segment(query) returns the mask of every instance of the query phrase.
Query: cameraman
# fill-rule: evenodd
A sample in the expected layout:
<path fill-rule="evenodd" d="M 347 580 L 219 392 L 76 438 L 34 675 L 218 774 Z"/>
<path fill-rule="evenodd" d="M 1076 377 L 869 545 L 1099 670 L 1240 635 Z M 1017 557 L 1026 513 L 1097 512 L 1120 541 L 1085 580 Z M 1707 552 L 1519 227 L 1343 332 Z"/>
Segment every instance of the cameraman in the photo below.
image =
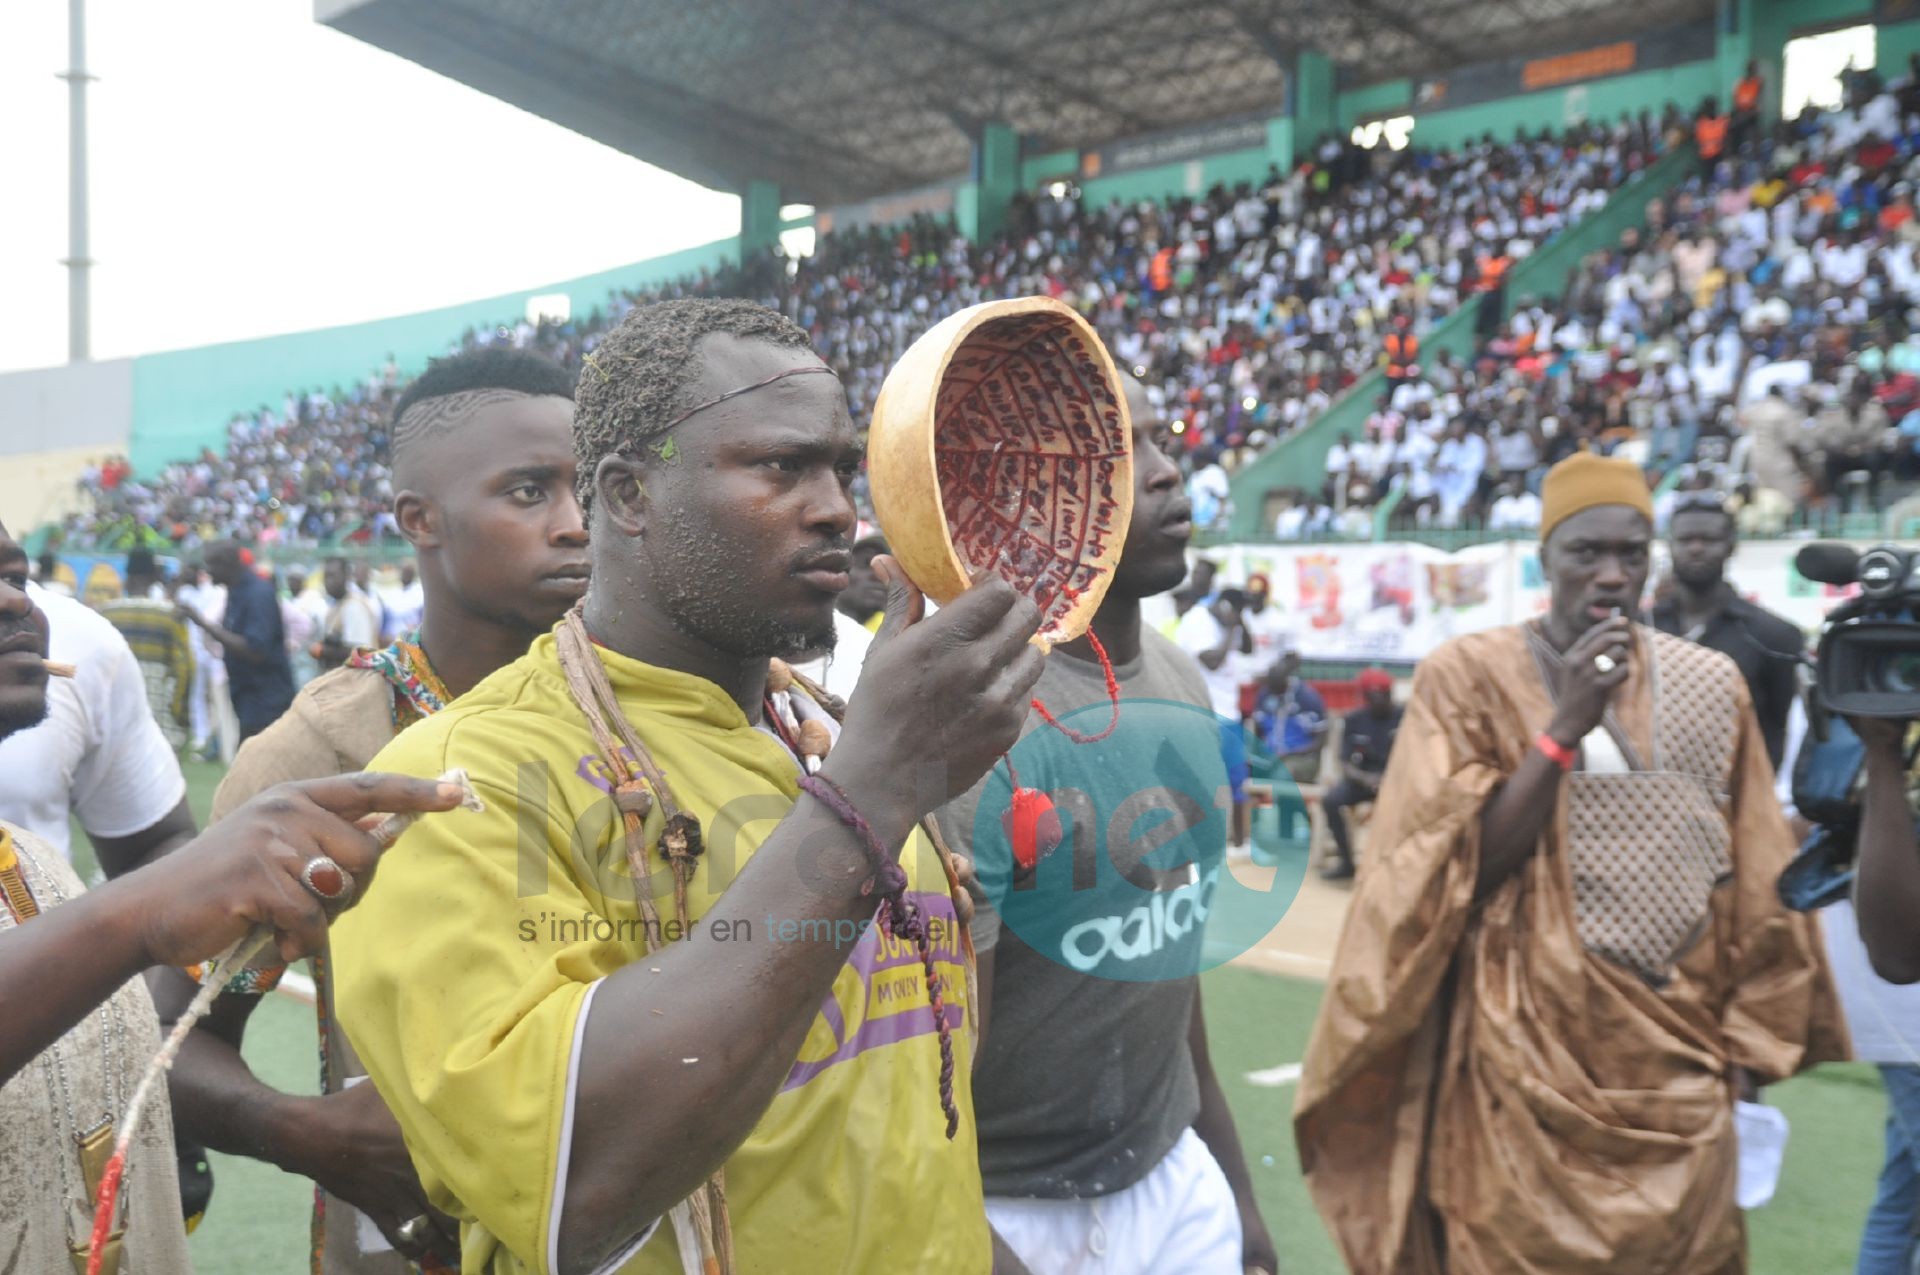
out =
<path fill-rule="evenodd" d="M 1920 982 L 1920 842 L 1916 842 L 1915 817 L 1909 798 L 1909 768 L 1905 745 L 1911 721 L 1856 717 L 1849 720 L 1864 746 L 1866 778 L 1858 843 L 1856 901 L 1860 933 L 1876 973 L 1890 982 L 1905 984 Z"/>

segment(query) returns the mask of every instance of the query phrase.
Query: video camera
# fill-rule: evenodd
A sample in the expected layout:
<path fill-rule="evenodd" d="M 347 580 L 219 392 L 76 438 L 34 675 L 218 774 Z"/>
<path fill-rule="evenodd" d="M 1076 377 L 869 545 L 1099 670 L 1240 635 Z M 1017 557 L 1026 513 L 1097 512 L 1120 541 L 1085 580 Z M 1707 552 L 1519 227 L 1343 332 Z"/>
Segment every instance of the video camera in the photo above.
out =
<path fill-rule="evenodd" d="M 1852 716 L 1897 719 L 1920 718 L 1920 554 L 1886 543 L 1858 553 L 1845 543 L 1819 542 L 1804 546 L 1796 556 L 1795 567 L 1808 580 L 1835 585 L 1860 584 L 1860 594 L 1836 607 L 1829 617 L 1817 644 L 1814 679 L 1821 709 Z"/>
<path fill-rule="evenodd" d="M 1816 648 L 1812 693 L 1807 696 L 1809 730 L 1793 766 L 1792 789 L 1795 807 L 1816 826 L 1778 882 L 1780 898 L 1792 909 L 1811 912 L 1851 893 L 1861 816 L 1864 747 L 1845 718 L 1920 719 L 1920 553 L 1885 543 L 1860 552 L 1842 543 L 1818 542 L 1802 547 L 1794 560 L 1799 573 L 1808 580 L 1835 585 L 1859 584 L 1861 592 L 1830 612 Z"/>

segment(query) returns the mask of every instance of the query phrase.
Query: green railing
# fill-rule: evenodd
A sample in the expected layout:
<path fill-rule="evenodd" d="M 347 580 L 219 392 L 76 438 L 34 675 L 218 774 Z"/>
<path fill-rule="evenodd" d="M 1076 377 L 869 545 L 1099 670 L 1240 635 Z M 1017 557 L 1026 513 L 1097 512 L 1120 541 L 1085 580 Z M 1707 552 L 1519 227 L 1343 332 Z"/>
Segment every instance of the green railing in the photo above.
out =
<path fill-rule="evenodd" d="M 1386 391 L 1386 377 L 1378 369 L 1363 377 L 1316 419 L 1292 434 L 1236 475 L 1231 489 L 1235 508 L 1231 536 L 1244 542 L 1270 538 L 1264 504 L 1272 491 L 1293 487 L 1317 490 L 1325 476 L 1325 456 L 1343 431 L 1358 438 L 1376 396 Z M 1504 293 L 1503 320 L 1527 297 L 1559 297 L 1578 264 L 1590 253 L 1615 241 L 1625 228 L 1643 226 L 1648 203 L 1665 194 L 1695 167 L 1695 151 L 1690 143 L 1672 149 L 1616 193 L 1601 208 L 1558 235 L 1512 269 Z M 1426 360 L 1443 349 L 1459 359 L 1474 353 L 1474 334 L 1484 297 L 1476 295 L 1430 330 L 1421 341 L 1421 357 Z"/>

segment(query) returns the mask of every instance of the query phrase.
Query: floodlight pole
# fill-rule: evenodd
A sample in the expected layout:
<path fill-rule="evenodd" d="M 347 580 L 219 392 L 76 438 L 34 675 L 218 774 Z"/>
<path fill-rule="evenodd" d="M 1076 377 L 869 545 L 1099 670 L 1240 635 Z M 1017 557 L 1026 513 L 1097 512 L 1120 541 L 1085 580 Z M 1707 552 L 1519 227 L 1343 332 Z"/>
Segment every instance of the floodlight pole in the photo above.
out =
<path fill-rule="evenodd" d="M 69 86 L 69 255 L 62 261 L 69 273 L 69 360 L 76 362 L 90 360 L 90 269 L 93 263 L 89 253 L 89 210 L 86 107 L 86 86 L 93 77 L 86 72 L 85 43 L 86 16 L 85 0 L 69 0 L 69 69 L 57 76 Z"/>

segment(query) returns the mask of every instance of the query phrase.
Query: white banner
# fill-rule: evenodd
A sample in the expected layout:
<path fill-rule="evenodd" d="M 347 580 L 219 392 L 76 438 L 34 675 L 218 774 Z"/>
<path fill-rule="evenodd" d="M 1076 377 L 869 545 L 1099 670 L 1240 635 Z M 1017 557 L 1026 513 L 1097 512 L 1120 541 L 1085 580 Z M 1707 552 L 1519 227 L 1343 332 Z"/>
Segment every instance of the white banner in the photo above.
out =
<path fill-rule="evenodd" d="M 1413 663 L 1453 636 L 1532 618 L 1546 609 L 1547 593 L 1534 541 L 1504 541 L 1477 545 L 1452 553 L 1413 543 L 1214 546 L 1197 555 L 1217 563 L 1219 586 L 1241 586 L 1254 573 L 1269 579 L 1273 600 L 1291 625 L 1295 645 L 1305 658 Z M 1728 572 L 1740 594 L 1802 628 L 1811 644 L 1827 612 L 1854 591 L 1808 582 L 1791 565 L 1803 541 L 1757 541 L 1740 545 Z M 1649 592 L 1667 570 L 1665 543 L 1657 542 Z"/>

